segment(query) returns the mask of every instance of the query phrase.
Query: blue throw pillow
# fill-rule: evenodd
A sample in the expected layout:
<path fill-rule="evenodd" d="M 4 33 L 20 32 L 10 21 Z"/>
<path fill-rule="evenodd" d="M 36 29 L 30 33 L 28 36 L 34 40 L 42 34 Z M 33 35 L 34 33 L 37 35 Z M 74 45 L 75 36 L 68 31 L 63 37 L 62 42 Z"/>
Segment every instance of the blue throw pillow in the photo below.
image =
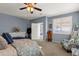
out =
<path fill-rule="evenodd" d="M 8 44 L 12 44 L 13 42 L 13 40 L 10 34 L 8 33 L 3 33 L 2 35 L 6 40 Z"/>

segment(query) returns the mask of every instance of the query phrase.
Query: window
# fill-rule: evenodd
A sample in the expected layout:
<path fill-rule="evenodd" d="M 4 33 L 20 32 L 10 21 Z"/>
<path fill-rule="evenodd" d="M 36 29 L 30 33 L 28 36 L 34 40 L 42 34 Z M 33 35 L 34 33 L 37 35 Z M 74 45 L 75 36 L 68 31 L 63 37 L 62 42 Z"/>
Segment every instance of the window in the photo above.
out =
<path fill-rule="evenodd" d="M 53 33 L 60 34 L 70 34 L 72 30 L 72 16 L 68 16 L 70 17 L 57 18 L 53 20 Z"/>

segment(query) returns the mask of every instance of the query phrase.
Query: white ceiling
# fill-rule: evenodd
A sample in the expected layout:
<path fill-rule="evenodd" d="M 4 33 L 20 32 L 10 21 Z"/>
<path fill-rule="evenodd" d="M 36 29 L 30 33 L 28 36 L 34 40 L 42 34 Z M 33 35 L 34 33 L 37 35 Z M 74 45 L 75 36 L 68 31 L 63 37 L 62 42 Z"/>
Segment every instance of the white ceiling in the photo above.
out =
<path fill-rule="evenodd" d="M 42 12 L 41 12 L 34 10 L 34 12 L 35 13 L 31 14 L 26 10 L 20 10 L 18 9 L 25 6 L 25 5 L 21 3 L 7 3 L 9 4 L 5 3 L 0 3 L 0 13 L 2 13 L 10 15 L 15 16 L 26 19 L 30 20 L 33 19 L 38 18 L 44 16 L 53 16 L 61 14 L 70 13 L 70 12 L 79 11 L 79 4 L 75 3 L 76 4 L 70 3 L 38 3 L 36 6 L 42 9 Z"/>

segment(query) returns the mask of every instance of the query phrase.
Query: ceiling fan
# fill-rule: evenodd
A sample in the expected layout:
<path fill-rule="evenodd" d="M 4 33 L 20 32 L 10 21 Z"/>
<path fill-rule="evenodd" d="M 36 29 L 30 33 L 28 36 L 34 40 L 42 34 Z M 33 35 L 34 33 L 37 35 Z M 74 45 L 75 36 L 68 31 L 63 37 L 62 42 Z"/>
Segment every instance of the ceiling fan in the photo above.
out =
<path fill-rule="evenodd" d="M 19 9 L 22 10 L 27 9 L 32 15 L 33 13 L 34 8 L 36 10 L 41 11 L 43 10 L 34 6 L 35 5 L 38 3 L 24 3 L 25 5 L 26 6 Z"/>

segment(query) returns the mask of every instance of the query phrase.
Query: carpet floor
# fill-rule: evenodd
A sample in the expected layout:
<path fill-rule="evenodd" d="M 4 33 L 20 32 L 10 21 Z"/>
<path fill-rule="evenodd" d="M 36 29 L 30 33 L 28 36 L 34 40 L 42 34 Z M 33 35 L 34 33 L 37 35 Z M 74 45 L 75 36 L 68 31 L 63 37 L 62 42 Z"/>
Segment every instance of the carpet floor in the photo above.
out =
<path fill-rule="evenodd" d="M 71 53 L 68 52 L 62 48 L 61 44 L 57 43 L 50 42 L 44 41 L 37 41 L 37 42 L 42 48 L 42 50 L 44 54 L 44 56 L 71 56 Z"/>

